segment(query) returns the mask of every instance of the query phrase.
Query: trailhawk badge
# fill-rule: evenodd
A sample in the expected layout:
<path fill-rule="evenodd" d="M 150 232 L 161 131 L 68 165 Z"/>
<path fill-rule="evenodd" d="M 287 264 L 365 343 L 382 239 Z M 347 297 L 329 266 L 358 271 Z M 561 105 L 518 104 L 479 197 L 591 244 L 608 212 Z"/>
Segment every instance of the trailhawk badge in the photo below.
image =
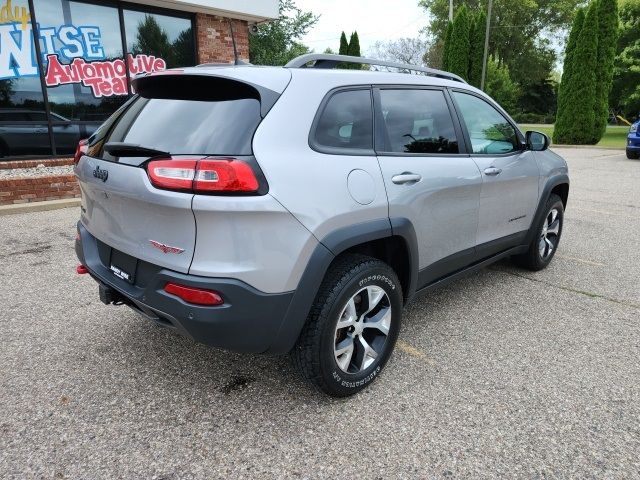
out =
<path fill-rule="evenodd" d="M 179 254 L 184 252 L 184 249 L 177 247 L 169 246 L 165 244 L 158 242 L 154 240 L 149 240 L 150 244 L 164 253 L 170 253 Z"/>
<path fill-rule="evenodd" d="M 108 170 L 104 169 L 100 169 L 100 168 L 101 167 L 97 166 L 96 167 L 93 171 L 93 176 L 103 181 L 105 183 L 108 177 Z"/>

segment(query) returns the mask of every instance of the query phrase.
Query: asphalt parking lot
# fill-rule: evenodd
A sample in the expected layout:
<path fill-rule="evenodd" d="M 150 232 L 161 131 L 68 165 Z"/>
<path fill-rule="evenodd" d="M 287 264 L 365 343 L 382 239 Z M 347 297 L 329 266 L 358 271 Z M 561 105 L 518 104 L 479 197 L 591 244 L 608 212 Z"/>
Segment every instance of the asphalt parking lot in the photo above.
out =
<path fill-rule="evenodd" d="M 0 217 L 0 468 L 0 478 L 290 478 L 348 477 L 365 478 L 501 477 L 516 478 L 640 478 L 640 161 L 630 161 L 621 150 L 558 149 L 569 161 L 572 183 L 562 242 L 551 267 L 539 273 L 522 272 L 506 261 L 415 301 L 406 311 L 398 348 L 380 379 L 363 393 L 347 400 L 330 400 L 307 387 L 283 358 L 228 353 L 201 346 L 145 321 L 125 307 L 107 307 L 99 303 L 96 284 L 89 277 L 76 275 L 73 242 L 78 211 L 74 208 Z"/>

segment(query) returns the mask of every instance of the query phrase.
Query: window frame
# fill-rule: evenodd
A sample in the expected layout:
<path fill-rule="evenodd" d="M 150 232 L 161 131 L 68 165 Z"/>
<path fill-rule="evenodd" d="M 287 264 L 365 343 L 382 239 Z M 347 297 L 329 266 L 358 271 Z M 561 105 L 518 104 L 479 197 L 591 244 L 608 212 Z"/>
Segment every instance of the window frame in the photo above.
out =
<path fill-rule="evenodd" d="M 375 137 L 376 139 L 375 130 L 376 126 L 375 117 L 374 102 L 371 83 L 336 87 L 327 92 L 320 103 L 317 109 L 309 132 L 308 141 L 309 147 L 314 151 L 321 153 L 332 155 L 367 156 L 375 156 Z M 324 113 L 329 102 L 336 94 L 347 92 L 348 91 L 368 91 L 370 96 L 370 103 L 372 123 L 372 149 L 363 149 L 344 147 L 333 147 L 320 144 L 316 141 L 317 128 L 321 117 Z"/>
<path fill-rule="evenodd" d="M 448 87 L 449 93 L 454 107 L 467 144 L 467 150 L 470 156 L 491 157 L 507 157 L 521 154 L 526 148 L 526 142 L 524 136 L 517 125 L 509 115 L 503 108 L 490 98 L 473 91 L 460 88 L 456 88 Z M 470 136 L 459 105 L 453 93 L 460 93 L 469 95 L 477 98 L 486 103 L 504 117 L 514 130 L 520 147 L 508 153 L 474 153 Z"/>

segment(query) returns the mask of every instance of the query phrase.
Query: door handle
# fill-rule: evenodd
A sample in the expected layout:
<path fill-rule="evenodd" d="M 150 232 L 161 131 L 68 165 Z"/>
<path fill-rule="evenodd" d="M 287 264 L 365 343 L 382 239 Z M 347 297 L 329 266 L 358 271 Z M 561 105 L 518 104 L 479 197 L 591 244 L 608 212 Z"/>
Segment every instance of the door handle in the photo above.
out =
<path fill-rule="evenodd" d="M 490 176 L 495 176 L 501 173 L 503 171 L 499 168 L 493 167 L 489 167 L 484 170 L 484 174 Z"/>
<path fill-rule="evenodd" d="M 404 172 L 401 174 L 394 175 L 391 179 L 393 183 L 398 184 L 415 183 L 421 180 L 421 175 L 408 172 Z"/>

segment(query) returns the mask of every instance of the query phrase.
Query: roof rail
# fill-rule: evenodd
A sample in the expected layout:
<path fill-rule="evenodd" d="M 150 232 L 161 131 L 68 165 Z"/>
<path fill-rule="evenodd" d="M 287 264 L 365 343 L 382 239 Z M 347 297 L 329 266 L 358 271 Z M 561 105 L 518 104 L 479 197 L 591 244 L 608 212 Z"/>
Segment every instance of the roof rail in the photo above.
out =
<path fill-rule="evenodd" d="M 344 55 L 326 54 L 320 54 L 312 53 L 299 56 L 288 62 L 284 67 L 291 68 L 308 68 L 309 62 L 314 62 L 311 68 L 331 69 L 336 67 L 340 63 L 350 63 L 363 64 L 396 68 L 424 73 L 430 76 L 467 83 L 466 81 L 457 75 L 437 69 L 415 65 L 396 62 Z"/>

